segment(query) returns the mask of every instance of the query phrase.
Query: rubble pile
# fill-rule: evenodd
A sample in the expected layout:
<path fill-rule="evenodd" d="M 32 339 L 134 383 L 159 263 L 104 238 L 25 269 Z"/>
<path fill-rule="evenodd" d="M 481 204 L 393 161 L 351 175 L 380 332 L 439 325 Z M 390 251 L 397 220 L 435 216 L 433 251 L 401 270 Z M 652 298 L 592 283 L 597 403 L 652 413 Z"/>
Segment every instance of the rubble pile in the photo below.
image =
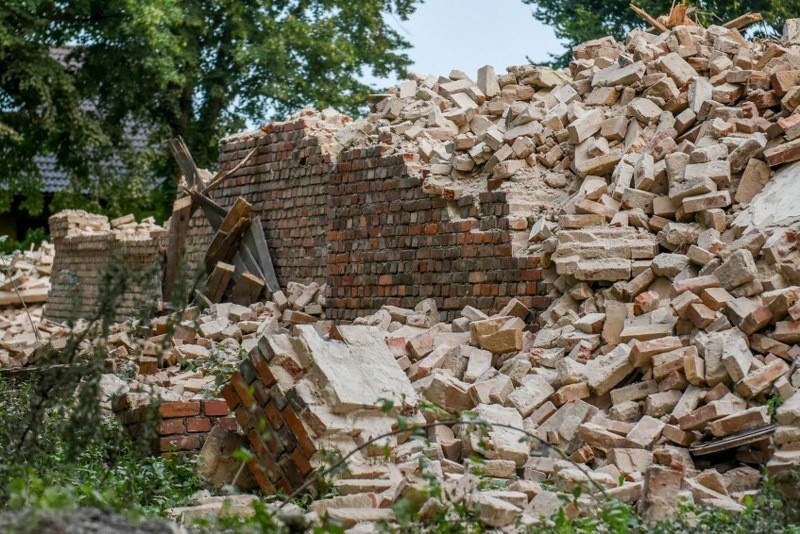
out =
<path fill-rule="evenodd" d="M 205 474 L 221 481 L 240 469 L 225 461 L 235 423 L 217 399 L 219 368 L 237 366 L 220 391 L 254 457 L 247 468 L 263 492 L 316 490 L 315 477 L 331 465 L 332 452 L 350 456 L 347 472 L 331 481 L 337 495 L 314 501 L 308 519 L 333 519 L 347 526 L 393 519 L 392 505 L 408 498 L 422 520 L 458 504 L 476 513 L 487 527 L 532 526 L 565 505 L 569 514 L 592 514 L 607 496 L 636 505 L 648 522 L 672 516 L 682 499 L 732 512 L 741 512 L 748 497 L 758 490 L 761 467 L 777 474 L 800 463 L 800 376 L 796 363 L 800 348 L 800 191 L 796 177 L 800 155 L 800 19 L 787 21 L 782 40 L 747 41 L 735 27 L 679 25 L 656 34 L 633 30 L 622 44 L 608 37 L 576 46 L 570 68 L 561 71 L 530 65 L 510 68 L 504 75 L 482 67 L 475 82 L 460 70 L 439 78 L 416 76 L 385 94 L 371 96 L 371 116 L 350 124 L 331 112 L 301 114 L 328 123 L 339 147 L 417 157 L 424 191 L 448 199 L 452 222 L 471 210 L 457 201 L 507 191 L 508 204 L 470 228 L 477 234 L 495 222 L 512 231 L 512 255 L 541 266 L 551 306 L 537 316 L 518 297 L 493 314 L 465 305 L 456 319 L 443 321 L 435 299 L 422 300 L 412 309 L 387 305 L 347 326 L 324 320 L 326 285 L 290 283 L 267 302 L 252 302 L 265 288 L 254 282 L 237 293 L 248 305 L 221 302 L 235 273 L 273 274 L 269 258 L 255 258 L 261 242 L 244 198 L 238 208 L 209 210 L 219 221 L 208 262 L 207 306 L 156 319 L 148 329 L 127 322 L 112 329 L 109 356 L 137 365 L 136 386 L 119 384 L 116 408 L 133 432 L 153 393 L 166 402 L 159 450 L 204 448 Z M 57 248 L 73 222 L 103 240 L 113 225 L 68 213 L 63 233 L 53 232 Z M 441 485 L 443 498 L 426 494 L 432 480 Z M 425 440 L 405 430 L 415 424 L 425 429 Z M 139 229 L 160 244 L 160 229 Z"/>
<path fill-rule="evenodd" d="M 648 521 L 671 516 L 681 498 L 734 512 L 758 486 L 761 465 L 776 473 L 797 463 L 800 376 L 795 365 L 800 339 L 798 289 L 797 212 L 772 209 L 791 205 L 793 166 L 781 166 L 797 160 L 800 60 L 797 21 L 788 21 L 783 41 L 746 41 L 735 28 L 680 26 L 657 35 L 633 30 L 623 44 L 607 38 L 577 46 L 569 72 L 524 65 L 498 77 L 489 66 L 480 70 L 476 83 L 457 70 L 447 78 L 414 78 L 388 94 L 373 97 L 373 115 L 340 135 L 351 144 L 385 143 L 398 152 L 413 151 L 421 156 L 425 190 L 451 199 L 478 189 L 519 191 L 540 180 L 563 195 L 547 195 L 538 212 L 529 214 L 538 197 L 534 187 L 527 217 L 508 217 L 509 225 L 525 238 L 514 253 L 541 258 L 554 302 L 530 330 L 529 310 L 516 300 L 492 317 L 468 306 L 451 324 L 439 322 L 434 301 L 424 301 L 415 311 L 388 306 L 358 321 L 363 331 L 378 328 L 419 396 L 442 410 L 421 410 L 427 421 L 452 421 L 457 413 L 469 409 L 484 421 L 524 429 L 542 441 L 550 456 L 531 456 L 531 444 L 498 427 L 481 443 L 462 423 L 430 430 L 429 442 L 396 440 L 389 465 L 376 469 L 369 458 L 336 484 L 340 496 L 315 503 L 315 512 L 350 524 L 390 517 L 388 505 L 422 485 L 430 469 L 450 494 L 480 505 L 481 520 L 493 528 L 534 522 L 563 505 L 560 497 L 579 485 L 589 494 L 601 485 L 608 494 L 637 505 Z M 335 327 L 314 344 L 319 331 L 303 327 L 278 343 L 270 333 L 239 371 L 245 383 L 228 387 L 230 407 L 266 406 L 284 397 L 298 399 L 292 408 L 304 423 L 303 432 L 282 439 L 279 420 L 259 456 L 262 489 L 296 487 L 302 482 L 288 456 L 307 437 L 314 444 L 332 440 L 332 426 L 318 424 L 320 400 L 330 413 L 349 410 L 297 379 L 315 371 L 333 351 L 346 355 L 347 337 Z M 472 454 L 482 457 L 481 474 L 506 481 L 506 490 L 479 491 Z M 367 444 L 376 431 L 343 426 L 347 439 Z M 587 494 L 570 513 L 591 513 L 594 503 Z M 433 499 L 422 504 L 420 516 L 446 505 Z M 773 415 L 769 407 L 774 397 L 786 400 Z M 366 388 L 360 403 L 379 405 Z M 244 392 L 261 387 L 266 393 L 251 399 Z"/>
<path fill-rule="evenodd" d="M 54 247 L 45 241 L 39 248 L 35 248 L 12 255 L 4 261 L 0 270 L 0 368 L 18 367 L 28 364 L 41 340 L 49 337 L 50 329 L 45 327 L 36 332 L 36 327 L 42 322 L 43 306 L 50 288 L 50 277 L 54 255 Z"/>

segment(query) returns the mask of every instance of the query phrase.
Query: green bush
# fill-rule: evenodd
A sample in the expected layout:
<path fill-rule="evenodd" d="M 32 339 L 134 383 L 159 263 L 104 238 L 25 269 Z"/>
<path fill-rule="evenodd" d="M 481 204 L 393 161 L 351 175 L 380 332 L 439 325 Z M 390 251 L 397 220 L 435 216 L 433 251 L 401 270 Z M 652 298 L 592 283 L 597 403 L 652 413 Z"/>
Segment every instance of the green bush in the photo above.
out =
<path fill-rule="evenodd" d="M 0 378 L 0 398 L 4 399 L 0 406 L 0 481 L 0 506 L 7 510 L 65 508 L 88 506 L 140 516 L 160 515 L 166 508 L 183 505 L 191 495 L 204 487 L 193 461 L 182 456 L 156 457 L 144 455 L 127 436 L 116 418 L 102 415 L 92 424 L 90 440 L 84 440 L 84 446 L 76 447 L 70 432 L 66 432 L 59 414 L 55 411 L 44 415 L 36 431 L 37 446 L 16 454 L 23 432 L 29 425 L 35 405 L 35 385 L 31 383 L 19 385 Z"/>

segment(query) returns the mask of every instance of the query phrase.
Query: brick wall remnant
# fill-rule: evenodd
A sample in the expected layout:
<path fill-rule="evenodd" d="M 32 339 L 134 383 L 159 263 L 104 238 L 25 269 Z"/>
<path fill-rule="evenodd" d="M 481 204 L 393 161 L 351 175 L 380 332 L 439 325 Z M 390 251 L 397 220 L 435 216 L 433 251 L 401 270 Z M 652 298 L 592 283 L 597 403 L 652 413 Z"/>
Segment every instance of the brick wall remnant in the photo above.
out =
<path fill-rule="evenodd" d="M 161 279 L 160 263 L 166 241 L 166 230 L 147 219 L 137 224 L 130 215 L 111 222 L 105 216 L 90 214 L 81 210 L 66 210 L 50 217 L 49 226 L 56 253 L 53 264 L 51 285 L 45 313 L 48 319 L 56 321 L 94 317 L 98 311 L 99 299 L 103 293 L 104 275 L 113 267 L 119 267 L 128 275 L 123 293 L 117 296 L 113 320 L 123 320 L 141 310 L 141 305 L 152 305 L 160 297 Z"/>
<path fill-rule="evenodd" d="M 133 437 L 141 435 L 143 424 L 160 419 L 156 438 L 152 444 L 152 450 L 156 453 L 199 451 L 203 446 L 212 429 L 216 426 L 234 432 L 238 430 L 236 420 L 229 412 L 225 399 L 161 401 L 156 415 L 154 408 L 157 404 L 150 402 L 135 402 L 131 405 L 124 395 L 115 405 L 115 414 L 124 425 L 129 435 Z"/>
<path fill-rule="evenodd" d="M 393 429 L 399 413 L 414 415 L 408 420 L 419 424 L 424 420 L 417 410 L 417 393 L 390 351 L 380 328 L 361 325 L 337 326 L 330 332 L 317 325 L 296 325 L 291 333 L 265 334 L 221 391 L 247 437 L 256 460 L 247 465 L 264 493 L 271 494 L 279 488 L 288 494 L 298 489 L 313 476 L 316 469 L 327 467 L 324 451 L 334 449 L 346 454 Z M 393 449 L 397 444 L 397 437 L 388 437 L 365 450 L 355 453 L 352 459 L 355 463 L 366 463 L 370 455 L 381 456 L 384 446 Z M 382 399 L 392 402 L 392 406 L 383 411 Z"/>
<path fill-rule="evenodd" d="M 527 244 L 527 216 L 536 214 L 523 194 L 512 188 L 490 191 L 480 186 L 456 195 L 427 187 L 428 167 L 410 145 L 342 144 L 349 127 L 345 119 L 307 111 L 287 123 L 273 123 L 264 129 L 232 136 L 221 142 L 220 169 L 234 168 L 255 146 L 258 152 L 221 187 L 210 192 L 213 200 L 228 208 L 240 195 L 253 205 L 253 215 L 260 216 L 282 288 L 290 281 L 327 283 L 326 317 L 347 321 L 375 311 L 384 305 L 411 307 L 424 298 L 434 298 L 445 320 L 453 320 L 467 304 L 489 312 L 498 311 L 515 296 L 532 309 L 545 309 L 550 301 L 541 295 L 539 259 L 517 255 L 520 239 Z M 199 209 L 191 221 L 187 247 L 190 264 L 198 267 L 213 232 Z M 529 214 L 521 217 L 515 210 Z"/>

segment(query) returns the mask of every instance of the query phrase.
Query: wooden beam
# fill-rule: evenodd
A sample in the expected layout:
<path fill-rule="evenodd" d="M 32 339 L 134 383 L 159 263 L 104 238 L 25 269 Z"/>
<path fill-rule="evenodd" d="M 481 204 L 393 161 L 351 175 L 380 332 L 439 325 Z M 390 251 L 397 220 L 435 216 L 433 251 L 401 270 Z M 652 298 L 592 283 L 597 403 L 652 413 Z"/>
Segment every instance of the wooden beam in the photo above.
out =
<path fill-rule="evenodd" d="M 207 281 L 205 294 L 212 303 L 220 302 L 230 282 L 235 270 L 233 265 L 222 262 L 217 262 Z"/>
<path fill-rule="evenodd" d="M 694 445 L 689 448 L 691 456 L 700 456 L 740 447 L 749 444 L 760 441 L 774 433 L 776 425 L 772 424 L 764 427 L 753 430 L 745 431 L 697 445 Z"/>
<path fill-rule="evenodd" d="M 274 293 L 281 290 L 274 267 L 269 248 L 260 218 L 256 217 L 253 221 L 244 242 L 255 254 L 268 289 L 270 294 Z"/>
<path fill-rule="evenodd" d="M 686 20 L 686 6 L 681 3 L 677 3 L 672 9 L 669 14 L 668 19 L 666 25 L 669 28 L 675 28 L 673 27 L 684 25 Z"/>
<path fill-rule="evenodd" d="M 210 272 L 218 261 L 229 261 L 237 251 L 242 236 L 250 224 L 251 205 L 240 196 L 226 215 L 207 250 L 205 260 L 206 271 Z"/>
<path fill-rule="evenodd" d="M 188 192 L 201 208 L 204 214 L 208 220 L 214 232 L 218 231 L 227 212 L 225 208 L 219 205 L 207 196 L 195 190 L 189 190 Z"/>
<path fill-rule="evenodd" d="M 650 15 L 642 9 L 632 4 L 628 5 L 639 17 L 643 19 L 652 26 L 662 32 L 668 31 L 668 28 L 655 18 Z"/>
<path fill-rule="evenodd" d="M 169 141 L 169 147 L 184 176 L 189 187 L 200 187 L 202 183 L 199 171 L 182 138 L 180 136 Z"/>
<path fill-rule="evenodd" d="M 266 285 L 263 279 L 247 272 L 240 276 L 239 280 L 234 286 L 231 297 L 231 302 L 245 306 L 248 306 L 257 301 L 264 290 Z"/>
<path fill-rule="evenodd" d="M 764 19 L 760 13 L 755 13 L 749 12 L 728 22 L 723 25 L 725 28 L 732 29 L 740 29 L 754 23 L 762 21 Z"/>
<path fill-rule="evenodd" d="M 166 262 L 163 286 L 164 299 L 169 300 L 172 295 L 185 250 L 185 243 L 191 217 L 197 205 L 190 196 L 184 196 L 174 202 L 170 223 L 168 244 L 166 254 Z"/>

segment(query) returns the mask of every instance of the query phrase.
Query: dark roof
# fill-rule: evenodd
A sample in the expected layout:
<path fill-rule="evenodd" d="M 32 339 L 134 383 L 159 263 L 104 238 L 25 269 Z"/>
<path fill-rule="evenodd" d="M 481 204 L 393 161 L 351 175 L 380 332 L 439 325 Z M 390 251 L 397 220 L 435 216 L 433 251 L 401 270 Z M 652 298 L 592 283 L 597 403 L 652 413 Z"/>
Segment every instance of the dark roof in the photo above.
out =
<path fill-rule="evenodd" d="M 42 192 L 47 193 L 54 193 L 67 189 L 71 182 L 71 175 L 58 165 L 56 156 L 51 154 L 45 155 L 38 155 L 34 157 L 34 161 L 40 172 L 43 183 Z M 129 128 L 128 138 L 134 151 L 142 151 L 148 148 L 148 139 L 147 135 L 138 129 L 135 133 L 132 128 Z M 123 162 L 117 158 L 112 158 L 112 160 L 103 163 L 104 167 L 109 169 L 122 168 Z"/>

